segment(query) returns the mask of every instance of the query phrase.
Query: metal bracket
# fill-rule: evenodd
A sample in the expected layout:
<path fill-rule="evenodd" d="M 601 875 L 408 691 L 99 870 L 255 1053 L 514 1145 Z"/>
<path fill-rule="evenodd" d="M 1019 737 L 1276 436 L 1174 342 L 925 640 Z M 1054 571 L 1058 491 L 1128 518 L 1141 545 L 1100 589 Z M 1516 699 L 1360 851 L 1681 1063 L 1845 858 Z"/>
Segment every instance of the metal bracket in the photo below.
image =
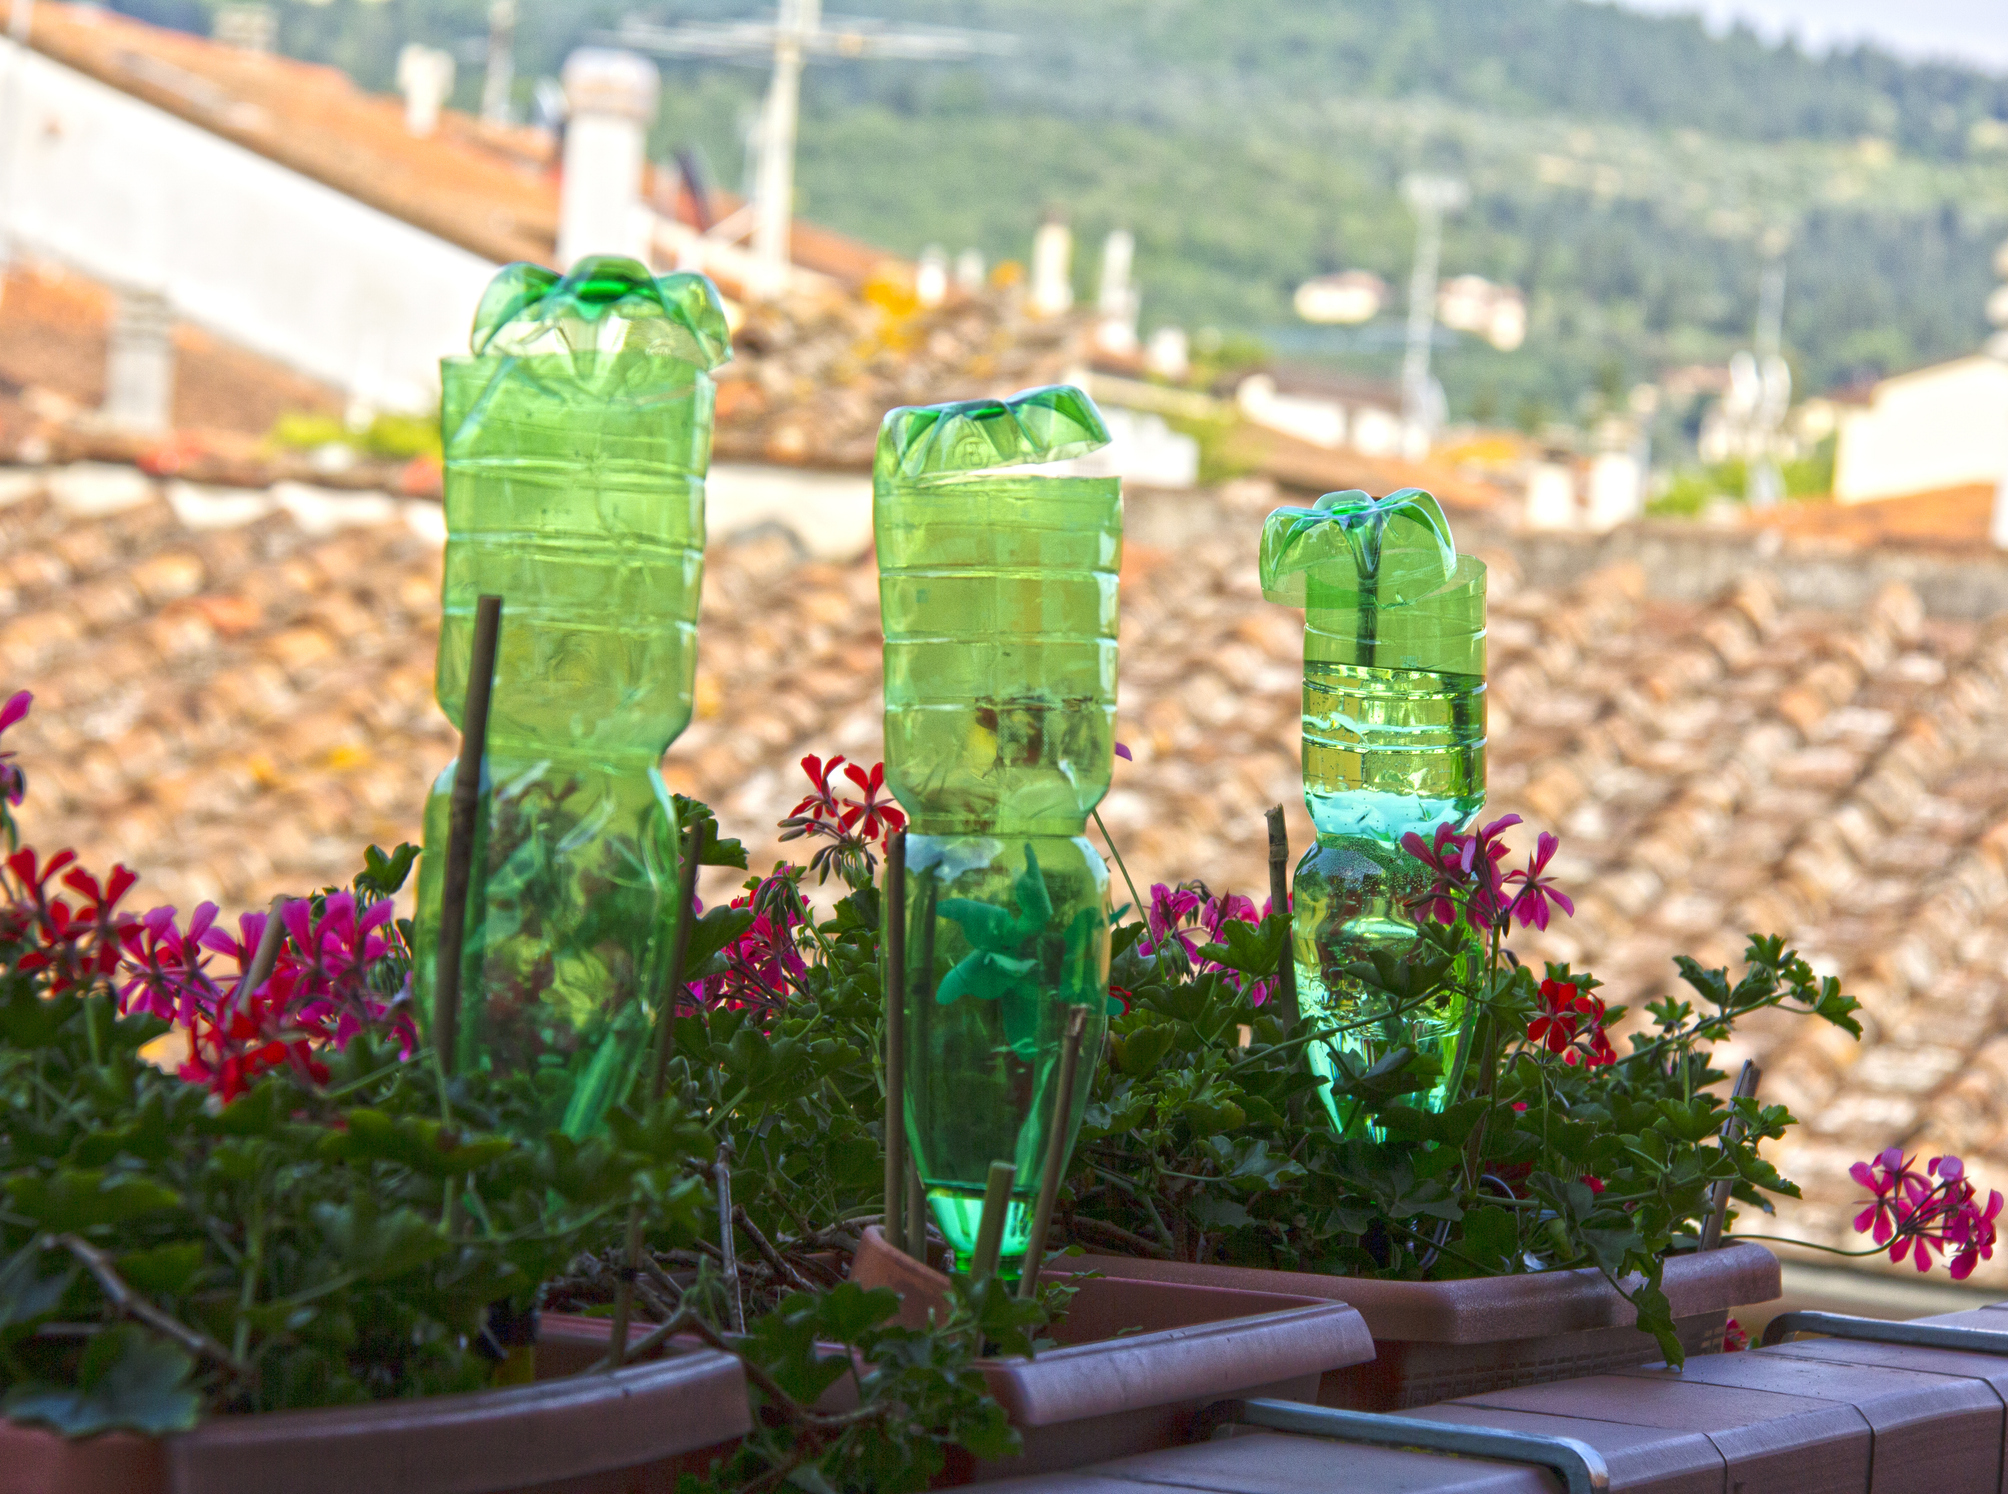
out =
<path fill-rule="evenodd" d="M 1209 1409 L 1220 1424 L 1235 1424 L 1333 1440 L 1472 1457 L 1546 1468 L 1560 1477 L 1566 1494 L 1608 1494 L 1611 1485 L 1607 1467 L 1599 1451 L 1576 1439 L 1266 1399 L 1226 1401 Z"/>
<path fill-rule="evenodd" d="M 1793 1332 L 1813 1333 L 1841 1339 L 2008 1357 L 2008 1328 L 1994 1330 L 1955 1325 L 1890 1321 L 1813 1311 L 1791 1311 L 1772 1318 L 1761 1335 L 1762 1346 L 1774 1346 Z M 2003 1312 L 2004 1325 L 2008 1325 L 2008 1312 Z"/>

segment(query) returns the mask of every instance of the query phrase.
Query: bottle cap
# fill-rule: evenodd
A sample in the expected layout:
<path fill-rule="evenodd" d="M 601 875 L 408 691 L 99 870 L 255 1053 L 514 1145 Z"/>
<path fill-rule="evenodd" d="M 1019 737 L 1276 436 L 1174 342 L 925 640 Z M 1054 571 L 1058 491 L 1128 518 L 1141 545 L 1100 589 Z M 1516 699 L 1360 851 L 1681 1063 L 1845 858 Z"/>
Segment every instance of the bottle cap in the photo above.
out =
<path fill-rule="evenodd" d="M 1036 387 L 1002 400 L 992 398 L 891 410 L 882 422 L 874 464 L 875 482 L 881 486 L 965 477 L 998 468 L 1060 461 L 1084 455 L 1109 444 L 1110 435 L 1090 396 L 1072 385 Z"/>
<path fill-rule="evenodd" d="M 1366 594 L 1382 609 L 1416 602 L 1441 588 L 1457 572 L 1458 557 L 1447 519 L 1432 494 L 1411 487 L 1377 499 L 1360 490 L 1327 493 L 1311 507 L 1282 507 L 1271 513 L 1263 529 L 1259 579 L 1267 599 L 1287 605 L 1345 606 Z"/>
<path fill-rule="evenodd" d="M 717 290 L 705 276 L 686 272 L 655 278 L 639 261 L 615 256 L 593 256 L 580 260 L 566 276 L 530 263 L 509 264 L 492 279 L 477 307 L 469 346 L 476 357 L 639 354 L 648 358 L 670 358 L 709 372 L 732 357 L 730 334 Z"/>

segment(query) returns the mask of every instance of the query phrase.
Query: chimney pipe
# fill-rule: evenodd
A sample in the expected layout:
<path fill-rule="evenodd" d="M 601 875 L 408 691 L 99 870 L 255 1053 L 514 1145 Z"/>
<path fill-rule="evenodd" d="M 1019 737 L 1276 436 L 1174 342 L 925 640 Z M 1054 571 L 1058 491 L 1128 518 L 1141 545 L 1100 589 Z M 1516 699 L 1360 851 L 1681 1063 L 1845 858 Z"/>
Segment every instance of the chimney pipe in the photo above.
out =
<path fill-rule="evenodd" d="M 436 132 L 441 110 L 454 85 L 456 67 L 451 53 L 413 43 L 401 48 L 397 66 L 397 83 L 405 98 L 407 130 L 414 136 L 425 137 Z"/>
<path fill-rule="evenodd" d="M 949 266 L 945 250 L 937 245 L 930 245 L 923 249 L 916 271 L 916 296 L 919 304 L 926 309 L 938 306 L 946 299 L 949 284 Z"/>
<path fill-rule="evenodd" d="M 1071 277 L 1072 235 L 1065 218 L 1056 212 L 1048 214 L 1035 234 L 1032 257 L 1031 309 L 1038 315 L 1055 316 L 1063 314 L 1072 307 L 1074 299 Z"/>
<path fill-rule="evenodd" d="M 106 424 L 114 430 L 147 435 L 164 433 L 171 428 L 174 369 L 171 309 L 164 292 L 130 288 L 122 290 L 109 332 L 106 375 L 106 398 L 101 413 Z"/>
<path fill-rule="evenodd" d="M 562 269 L 591 254 L 617 254 L 646 260 L 650 219 L 641 200 L 647 128 L 655 117 L 660 80 L 655 64 L 632 52 L 600 48 L 574 50 L 563 67 L 562 80 L 570 112 L 565 134 L 557 256 Z"/>
<path fill-rule="evenodd" d="M 1105 238 L 1097 303 L 1098 318 L 1096 341 L 1103 350 L 1116 355 L 1132 355 L 1138 348 L 1137 326 L 1139 311 L 1139 298 L 1131 279 L 1134 255 L 1134 238 L 1128 230 L 1116 229 Z"/>

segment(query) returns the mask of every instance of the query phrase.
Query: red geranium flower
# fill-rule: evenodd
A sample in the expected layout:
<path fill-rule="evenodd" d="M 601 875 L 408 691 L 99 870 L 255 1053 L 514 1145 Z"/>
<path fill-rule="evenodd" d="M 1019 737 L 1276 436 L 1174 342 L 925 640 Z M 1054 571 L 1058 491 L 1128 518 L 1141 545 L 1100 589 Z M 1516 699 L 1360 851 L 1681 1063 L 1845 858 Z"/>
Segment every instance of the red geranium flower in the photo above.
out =
<path fill-rule="evenodd" d="M 845 776 L 865 794 L 863 800 L 843 799 L 840 821 L 843 830 L 853 831 L 865 840 L 879 839 L 887 832 L 903 828 L 906 822 L 905 815 L 891 800 L 879 798 L 884 782 L 883 762 L 873 765 L 868 774 L 855 763 L 845 766 Z"/>

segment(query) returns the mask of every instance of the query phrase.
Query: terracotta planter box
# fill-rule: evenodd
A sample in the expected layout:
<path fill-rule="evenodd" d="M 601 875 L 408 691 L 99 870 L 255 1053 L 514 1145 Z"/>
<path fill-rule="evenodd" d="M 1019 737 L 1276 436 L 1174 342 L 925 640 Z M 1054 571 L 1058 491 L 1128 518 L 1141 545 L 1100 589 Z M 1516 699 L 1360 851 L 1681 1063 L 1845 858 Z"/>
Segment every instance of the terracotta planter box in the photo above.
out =
<path fill-rule="evenodd" d="M 1093 1255 L 1082 1263 L 1104 1273 L 1157 1282 L 1229 1286 L 1347 1302 L 1359 1311 L 1375 1338 L 1375 1359 L 1326 1373 L 1317 1396 L 1321 1404 L 1387 1412 L 1495 1390 L 1632 1368 L 1660 1359 L 1655 1341 L 1634 1327 L 1635 1313 L 1595 1269 L 1439 1282 L 1403 1282 Z M 1668 1259 L 1663 1278 L 1682 1342 L 1690 1357 L 1719 1352 L 1729 1310 L 1736 1305 L 1776 1299 L 1782 1292 L 1778 1260 L 1761 1245 L 1748 1243 Z"/>
<path fill-rule="evenodd" d="M 0 1486 L 9 1494 L 471 1494 L 672 1494 L 680 1473 L 707 1467 L 715 1449 L 744 1432 L 750 1424 L 742 1366 L 730 1356 L 701 1349 L 609 1373 L 461 1395 L 216 1419 L 191 1432 L 158 1439 L 120 1432 L 77 1442 L 45 1428 L 0 1422 Z M 550 1371 L 540 1350 L 539 1371 Z"/>
<path fill-rule="evenodd" d="M 1374 1350 L 1366 1325 L 1350 1306 L 1315 1295 L 1233 1283 L 1204 1284 L 1111 1277 L 1073 1280 L 1079 1291 L 1067 1315 L 1049 1331 L 1061 1346 L 1028 1359 L 991 1360 L 981 1365 L 989 1388 L 1023 1438 L 1024 1456 L 999 1463 L 951 1462 L 950 1477 L 959 1482 L 1039 1473 L 1192 1441 L 1201 1409 L 1224 1396 L 1310 1400 L 1327 1373 L 1372 1357 Z M 867 1287 L 891 1287 L 903 1296 L 902 1321 L 917 1326 L 946 1299 L 947 1277 L 887 1246 L 877 1228 L 870 1228 L 852 1267 L 852 1279 Z"/>

